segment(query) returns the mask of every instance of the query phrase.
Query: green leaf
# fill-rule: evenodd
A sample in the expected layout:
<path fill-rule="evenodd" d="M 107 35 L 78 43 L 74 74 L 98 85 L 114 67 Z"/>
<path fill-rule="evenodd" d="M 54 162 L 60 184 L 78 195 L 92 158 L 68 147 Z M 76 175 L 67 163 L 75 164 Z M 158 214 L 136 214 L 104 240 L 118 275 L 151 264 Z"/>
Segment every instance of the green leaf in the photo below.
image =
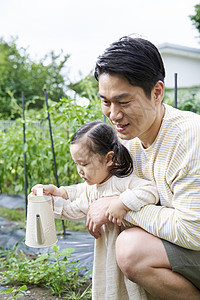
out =
<path fill-rule="evenodd" d="M 15 287 L 11 288 L 9 288 L 3 289 L 0 293 L 1 294 L 5 294 L 12 293 L 14 291 Z"/>
<path fill-rule="evenodd" d="M 65 248 L 67 249 L 64 249 L 59 253 L 61 257 L 63 255 L 66 256 L 71 257 L 71 254 L 76 250 L 72 248 Z"/>
<path fill-rule="evenodd" d="M 55 252 L 59 251 L 59 249 L 60 247 L 56 245 L 54 245 L 50 248 L 53 248 L 51 249 L 55 251 Z"/>

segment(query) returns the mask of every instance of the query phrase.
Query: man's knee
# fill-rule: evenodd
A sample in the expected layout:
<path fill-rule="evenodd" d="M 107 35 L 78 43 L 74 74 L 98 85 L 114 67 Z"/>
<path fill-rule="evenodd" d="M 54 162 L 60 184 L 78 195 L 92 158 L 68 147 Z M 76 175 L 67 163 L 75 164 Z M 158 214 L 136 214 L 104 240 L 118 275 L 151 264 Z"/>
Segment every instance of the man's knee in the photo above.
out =
<path fill-rule="evenodd" d="M 141 272 L 143 266 L 143 262 L 142 262 L 144 258 L 141 249 L 145 244 L 145 240 L 144 242 L 145 235 L 142 233 L 145 231 L 139 228 L 132 228 L 130 229 L 124 230 L 118 237 L 116 241 L 116 258 L 118 265 L 121 270 L 125 275 L 127 278 L 131 278 L 133 280 L 138 274 L 138 272 Z"/>
<path fill-rule="evenodd" d="M 171 269 L 167 255 L 163 245 L 162 241 L 158 238 L 138 227 L 134 227 L 123 231 L 118 237 L 116 243 L 116 256 L 117 262 L 119 267 L 122 271 L 128 278 L 132 278 L 136 282 L 138 277 L 147 275 L 151 272 L 152 268 L 166 268 Z"/>

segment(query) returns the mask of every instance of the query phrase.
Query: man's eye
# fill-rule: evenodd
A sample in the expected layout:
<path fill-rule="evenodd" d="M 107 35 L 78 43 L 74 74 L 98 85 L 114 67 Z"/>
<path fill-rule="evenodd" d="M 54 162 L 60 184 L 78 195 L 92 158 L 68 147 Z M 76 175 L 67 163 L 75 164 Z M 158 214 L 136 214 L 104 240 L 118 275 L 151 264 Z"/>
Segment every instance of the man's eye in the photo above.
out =
<path fill-rule="evenodd" d="M 110 104 L 109 101 L 103 99 L 102 101 L 101 99 L 101 103 L 105 105 L 109 105 Z"/>
<path fill-rule="evenodd" d="M 130 101 L 124 101 L 122 102 L 118 102 L 122 105 L 126 105 L 130 103 Z"/>

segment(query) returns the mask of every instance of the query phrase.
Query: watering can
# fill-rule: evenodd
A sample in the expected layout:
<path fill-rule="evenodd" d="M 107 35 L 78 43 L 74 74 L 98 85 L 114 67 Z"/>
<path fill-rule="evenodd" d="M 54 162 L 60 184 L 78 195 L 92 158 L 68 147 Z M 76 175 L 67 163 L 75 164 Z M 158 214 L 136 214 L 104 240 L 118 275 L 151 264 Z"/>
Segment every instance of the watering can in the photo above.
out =
<path fill-rule="evenodd" d="M 38 187 L 37 192 L 37 196 L 30 196 L 28 202 L 27 216 L 26 233 L 25 244 L 30 247 L 37 248 L 49 247 L 57 242 L 57 238 L 53 211 L 52 202 L 52 197 L 43 195 L 43 189 Z"/>

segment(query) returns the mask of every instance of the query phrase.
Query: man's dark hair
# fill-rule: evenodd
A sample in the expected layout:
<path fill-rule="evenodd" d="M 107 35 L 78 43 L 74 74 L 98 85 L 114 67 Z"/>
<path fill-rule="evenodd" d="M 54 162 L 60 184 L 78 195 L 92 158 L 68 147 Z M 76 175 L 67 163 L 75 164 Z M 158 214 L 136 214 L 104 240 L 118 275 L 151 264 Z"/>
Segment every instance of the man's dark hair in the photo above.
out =
<path fill-rule="evenodd" d="M 160 54 L 158 50 L 152 43 L 147 40 L 140 38 L 132 38 L 126 35 L 110 45 L 101 56 L 98 57 L 96 64 L 94 75 L 98 82 L 100 75 L 104 73 L 111 74 L 117 74 L 121 75 L 126 78 L 131 85 L 141 87 L 144 91 L 146 96 L 150 98 L 152 88 L 153 88 L 157 81 L 162 80 L 160 81 L 164 82 L 165 75 L 165 71 L 162 59 Z"/>
<path fill-rule="evenodd" d="M 85 124 L 80 128 L 78 130 L 74 135 L 72 139 L 71 144 L 75 144 L 79 142 L 84 137 L 86 137 L 86 142 L 88 147 L 90 151 L 101 156 L 105 156 L 109 151 L 113 151 L 113 164 L 110 169 L 110 173 L 118 177 L 124 177 L 130 175 L 133 171 L 133 162 L 128 150 L 125 146 L 121 144 L 116 133 L 112 127 L 104 122 L 98 121 L 93 121 Z"/>

